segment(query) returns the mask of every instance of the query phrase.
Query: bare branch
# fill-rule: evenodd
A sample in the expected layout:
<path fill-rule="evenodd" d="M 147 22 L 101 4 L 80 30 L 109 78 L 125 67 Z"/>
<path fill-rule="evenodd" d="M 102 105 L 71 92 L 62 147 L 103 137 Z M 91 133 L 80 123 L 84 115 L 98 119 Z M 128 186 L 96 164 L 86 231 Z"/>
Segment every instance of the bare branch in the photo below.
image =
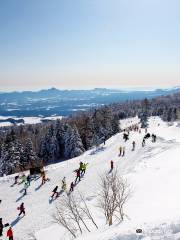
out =
<path fill-rule="evenodd" d="M 100 185 L 101 189 L 98 195 L 99 195 L 99 201 L 98 206 L 103 210 L 106 220 L 106 222 L 110 225 L 112 225 L 113 220 L 113 216 L 114 218 L 123 220 L 124 216 L 124 211 L 123 213 L 124 206 L 128 199 L 130 195 L 129 184 L 128 186 L 127 181 L 123 180 L 118 174 L 118 172 L 116 168 L 111 174 L 107 174 L 103 176 L 100 177 Z"/>
<path fill-rule="evenodd" d="M 86 222 L 87 219 L 90 219 L 96 227 L 97 228 L 98 228 L 91 214 L 85 201 L 85 200 L 81 194 L 77 195 L 74 195 L 74 193 L 66 196 L 63 196 L 59 201 L 57 206 L 56 207 L 56 214 L 54 214 L 53 218 L 57 223 L 61 225 L 69 231 L 75 239 L 78 233 L 82 234 L 85 230 L 86 231 L 90 232 L 90 228 Z"/>

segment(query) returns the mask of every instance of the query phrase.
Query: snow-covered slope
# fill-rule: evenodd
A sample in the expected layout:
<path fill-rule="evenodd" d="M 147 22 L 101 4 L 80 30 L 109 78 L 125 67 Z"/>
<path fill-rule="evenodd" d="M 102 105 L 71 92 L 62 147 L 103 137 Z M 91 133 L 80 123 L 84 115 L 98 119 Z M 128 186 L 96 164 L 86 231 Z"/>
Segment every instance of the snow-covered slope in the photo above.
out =
<path fill-rule="evenodd" d="M 35 124 L 42 123 L 44 121 L 53 121 L 58 119 L 62 119 L 62 116 L 58 116 L 42 117 L 44 116 L 40 117 L 25 117 L 19 118 L 14 116 L 10 116 L 4 117 L 6 116 L 0 116 L 0 127 L 5 127 L 12 126 L 15 124 L 11 122 L 13 121 L 11 120 L 19 121 L 17 120 L 21 120 L 25 122 L 17 123 L 16 121 L 16 125 L 31 124 Z"/>
<path fill-rule="evenodd" d="M 76 186 L 75 191 L 82 192 L 93 213 L 95 219 L 99 226 L 99 231 L 95 230 L 88 234 L 86 233 L 77 239 L 82 240 L 98 239 L 105 240 L 132 240 L 137 239 L 135 231 L 138 227 L 143 229 L 143 239 L 180 239 L 180 194 L 179 190 L 180 174 L 180 128 L 177 123 L 169 126 L 158 118 L 150 118 L 148 132 L 158 134 L 157 143 L 152 143 L 149 139 L 143 149 L 141 145 L 144 134 L 144 129 L 140 134 L 136 132 L 131 132 L 129 141 L 125 144 L 121 133 L 117 134 L 108 140 L 105 146 L 98 151 L 94 149 L 88 151 L 81 156 L 68 161 L 46 167 L 48 176 L 51 180 L 41 187 L 41 179 L 32 182 L 27 195 L 23 197 L 22 189 L 22 185 L 11 187 L 14 180 L 12 176 L 0 179 L 0 199 L 2 199 L 0 206 L 0 214 L 3 219 L 3 223 L 8 222 L 12 224 L 14 230 L 15 240 L 28 240 L 31 234 L 35 233 L 37 240 L 50 240 L 71 239 L 64 229 L 53 223 L 52 214 L 54 213 L 56 204 L 58 200 L 51 202 L 49 198 L 53 189 L 57 185 L 61 185 L 62 178 L 66 176 L 68 184 L 75 179 L 75 175 L 73 171 L 78 168 L 80 161 L 85 161 L 89 163 L 87 172 L 81 182 Z M 105 221 L 101 212 L 97 207 L 97 195 L 99 184 L 99 176 L 109 171 L 110 165 L 110 160 L 113 160 L 119 171 L 128 181 L 132 188 L 132 194 L 125 208 L 126 218 L 122 224 L 109 227 L 105 225 Z M 17 208 L 21 202 L 25 202 L 26 212 L 26 216 L 20 219 L 16 218 L 18 213 Z M 138 122 L 138 118 L 125 120 L 120 124 L 124 127 Z M 126 146 L 126 154 L 123 158 L 118 156 L 119 145 Z M 131 152 L 133 139 L 137 143 L 135 152 Z"/>

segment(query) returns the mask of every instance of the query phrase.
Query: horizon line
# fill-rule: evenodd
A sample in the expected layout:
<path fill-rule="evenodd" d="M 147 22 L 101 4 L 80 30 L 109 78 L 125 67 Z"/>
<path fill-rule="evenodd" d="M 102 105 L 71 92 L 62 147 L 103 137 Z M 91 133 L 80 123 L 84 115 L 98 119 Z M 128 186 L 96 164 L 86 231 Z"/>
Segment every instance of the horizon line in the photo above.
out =
<path fill-rule="evenodd" d="M 52 90 L 67 91 L 74 91 L 83 90 L 81 91 L 90 90 L 102 89 L 111 90 L 117 90 L 121 91 L 125 90 L 132 91 L 155 91 L 159 89 L 164 90 L 175 89 L 180 88 L 180 85 L 178 86 L 164 87 L 160 86 L 156 87 L 138 86 L 133 86 L 113 87 L 92 87 L 74 88 L 60 88 L 52 86 L 53 87 L 41 88 L 33 88 L 18 90 L 19 89 L 6 90 L 0 89 L 0 93 L 13 93 L 18 92 L 16 93 L 29 92 L 36 92 Z"/>

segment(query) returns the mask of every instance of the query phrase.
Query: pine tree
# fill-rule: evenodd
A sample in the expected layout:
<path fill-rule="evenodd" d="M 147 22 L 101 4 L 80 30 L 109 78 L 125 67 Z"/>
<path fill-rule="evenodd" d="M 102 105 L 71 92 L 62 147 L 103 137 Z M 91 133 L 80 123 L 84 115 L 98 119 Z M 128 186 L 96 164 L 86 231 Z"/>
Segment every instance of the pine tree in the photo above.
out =
<path fill-rule="evenodd" d="M 149 109 L 150 105 L 148 99 L 146 98 L 142 101 L 141 106 L 141 108 L 142 110 L 140 114 L 139 115 L 140 121 L 141 119 L 141 127 L 143 128 L 147 128 L 148 126 L 148 117 Z"/>
<path fill-rule="evenodd" d="M 57 158 L 59 158 L 59 145 L 56 137 L 55 130 L 53 125 L 51 125 L 48 130 L 47 134 L 42 138 L 41 143 L 39 155 L 39 157 L 41 157 L 43 161 L 56 161 Z"/>
<path fill-rule="evenodd" d="M 112 126 L 112 133 L 113 135 L 119 132 L 120 130 L 120 125 L 119 118 L 117 114 L 116 113 L 113 117 Z"/>
<path fill-rule="evenodd" d="M 65 145 L 64 148 L 64 154 L 65 158 L 71 158 L 76 157 L 82 154 L 85 150 L 83 146 L 82 141 L 79 134 L 76 126 L 71 127 L 71 126 L 67 124 L 66 127 L 66 132 L 64 138 Z"/>
<path fill-rule="evenodd" d="M 93 146 L 94 144 L 97 150 L 102 142 L 102 140 L 95 134 L 93 137 Z"/>
<path fill-rule="evenodd" d="M 96 145 L 103 142 L 114 134 L 118 132 L 119 132 L 119 122 L 118 115 L 114 115 L 112 111 L 112 108 L 108 106 L 105 106 L 104 108 L 98 109 L 95 110 L 93 116 L 93 128 L 94 132 L 93 136 L 94 144 Z"/>
<path fill-rule="evenodd" d="M 2 148 L 0 162 L 0 175 L 7 174 L 5 175 L 11 174 L 17 171 L 20 171 L 21 167 L 21 162 L 23 151 L 23 149 L 22 144 L 13 138 L 10 138 L 10 135 L 8 133 L 6 140 L 3 145 Z M 15 141 L 10 141 L 13 139 Z"/>
<path fill-rule="evenodd" d="M 57 120 L 56 123 L 55 127 L 56 131 L 56 137 L 58 145 L 59 153 L 59 157 L 63 157 L 64 155 L 64 140 L 65 130 L 65 126 L 63 122 L 59 120 Z"/>
<path fill-rule="evenodd" d="M 21 163 L 24 169 L 25 168 L 28 166 L 31 167 L 34 167 L 38 165 L 39 163 L 39 161 L 36 153 L 34 152 L 33 147 L 32 140 L 29 138 L 28 138 L 25 143 L 25 145 L 23 153 L 23 157 L 21 161 Z"/>
<path fill-rule="evenodd" d="M 88 115 L 84 113 L 80 115 L 76 122 L 77 123 L 78 131 L 80 135 L 84 148 L 87 150 L 92 147 L 94 143 L 93 139 L 94 133 L 93 124 L 93 120 L 89 113 Z"/>

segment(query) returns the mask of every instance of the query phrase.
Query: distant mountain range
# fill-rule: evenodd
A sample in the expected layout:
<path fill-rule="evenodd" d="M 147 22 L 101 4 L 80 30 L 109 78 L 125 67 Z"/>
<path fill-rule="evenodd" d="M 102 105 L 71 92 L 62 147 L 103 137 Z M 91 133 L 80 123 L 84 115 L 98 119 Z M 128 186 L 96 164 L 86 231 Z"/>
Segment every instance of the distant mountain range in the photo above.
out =
<path fill-rule="evenodd" d="M 91 90 L 61 90 L 54 88 L 43 90 L 38 91 L 8 92 L 7 93 L 3 92 L 0 93 L 0 115 L 3 116 L 29 117 L 31 116 L 35 117 L 40 116 L 44 117 L 55 116 L 67 116 L 75 112 L 80 111 L 84 111 L 90 108 L 102 105 L 116 102 L 120 102 L 128 100 L 140 99 L 147 98 L 153 98 L 162 95 L 167 95 L 175 93 L 180 92 L 180 86 L 175 88 L 167 89 L 145 90 L 124 90 L 100 88 L 96 88 Z"/>

